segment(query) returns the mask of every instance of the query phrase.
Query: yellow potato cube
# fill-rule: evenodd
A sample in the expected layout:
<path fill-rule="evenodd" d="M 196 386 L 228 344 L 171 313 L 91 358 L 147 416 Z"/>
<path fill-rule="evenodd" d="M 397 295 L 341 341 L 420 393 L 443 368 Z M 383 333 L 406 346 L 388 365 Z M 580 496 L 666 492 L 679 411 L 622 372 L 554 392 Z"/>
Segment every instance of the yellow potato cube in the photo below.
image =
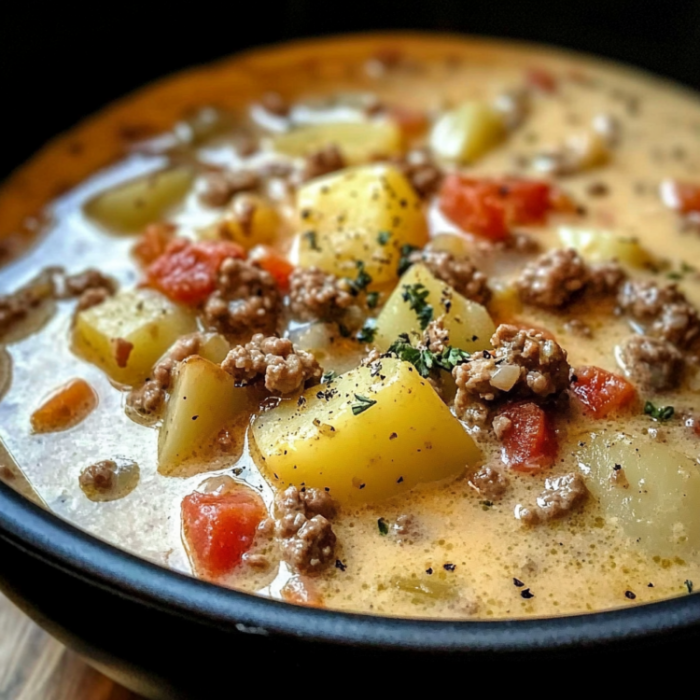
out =
<path fill-rule="evenodd" d="M 577 437 L 578 450 L 577 461 L 590 491 L 599 503 L 605 517 L 618 522 L 626 534 L 651 554 L 663 556 L 676 555 L 686 556 L 700 549 L 700 468 L 695 460 L 663 444 L 642 436 L 629 436 L 610 429 Z"/>
<path fill-rule="evenodd" d="M 496 329 L 486 309 L 481 305 L 463 297 L 446 284 L 433 276 L 423 264 L 415 264 L 403 276 L 382 310 L 377 320 L 377 331 L 374 344 L 382 351 L 386 351 L 401 333 L 408 333 L 414 343 L 422 334 L 420 321 L 417 314 L 403 298 L 406 286 L 421 285 L 429 292 L 425 302 L 433 306 L 433 319 L 444 315 L 444 325 L 449 333 L 449 343 L 453 346 L 469 352 L 474 352 L 490 348 L 490 339 Z"/>
<path fill-rule="evenodd" d="M 506 134 L 502 117 L 491 105 L 481 101 L 468 101 L 442 115 L 434 125 L 430 137 L 431 148 L 439 157 L 463 163 L 478 159 L 501 142 Z"/>
<path fill-rule="evenodd" d="M 304 267 L 316 266 L 336 276 L 354 278 L 357 274 L 357 261 L 362 262 L 375 285 L 394 282 L 398 276 L 397 269 L 403 245 L 424 246 L 428 239 L 427 224 L 420 200 L 407 179 L 395 167 L 386 165 L 371 165 L 347 170 L 314 180 L 299 190 L 297 197 L 297 209 L 301 230 L 299 253 L 299 264 Z"/>
<path fill-rule="evenodd" d="M 635 268 L 646 268 L 653 264 L 654 260 L 652 255 L 634 238 L 617 236 L 611 232 L 603 229 L 567 227 L 559 227 L 558 234 L 561 243 L 566 247 L 575 248 L 583 257 L 593 262 L 609 261 L 615 259 L 622 263 Z"/>
<path fill-rule="evenodd" d="M 148 224 L 162 220 L 169 211 L 181 202 L 191 187 L 194 179 L 194 173 L 190 168 L 178 167 L 151 173 L 119 185 L 95 196 L 85 204 L 85 213 L 106 229 L 116 233 L 138 233 Z"/>
<path fill-rule="evenodd" d="M 116 382 L 134 386 L 147 378 L 154 364 L 178 337 L 196 331 L 196 320 L 189 310 L 172 302 L 158 292 L 148 289 L 134 289 L 120 292 L 104 302 L 77 314 L 73 332 L 73 348 L 76 353 L 101 368 Z"/>
<path fill-rule="evenodd" d="M 303 157 L 330 145 L 336 145 L 349 165 L 357 165 L 368 162 L 372 157 L 380 155 L 394 155 L 400 153 L 402 146 L 402 138 L 400 130 L 394 122 L 354 122 L 317 124 L 301 127 L 274 137 L 273 146 L 275 151 L 294 157 Z"/>
<path fill-rule="evenodd" d="M 289 484 L 326 489 L 340 502 L 373 502 L 403 494 L 418 484 L 438 481 L 458 475 L 480 458 L 480 452 L 470 436 L 429 384 L 411 365 L 395 359 L 384 359 L 375 377 L 369 367 L 361 367 L 346 373 L 324 386 L 324 394 L 319 398 L 319 387 L 304 392 L 303 401 L 290 400 L 258 416 L 253 425 L 253 434 L 262 457 L 267 478 L 281 488 Z"/>
<path fill-rule="evenodd" d="M 158 453 L 158 468 L 161 473 L 172 475 L 183 463 L 199 459 L 206 461 L 212 454 L 216 439 L 221 430 L 236 419 L 246 420 L 252 409 L 249 391 L 245 388 L 235 386 L 234 379 L 215 363 L 196 355 L 185 359 L 179 366 L 171 395 L 168 400 L 165 416 L 159 430 Z"/>

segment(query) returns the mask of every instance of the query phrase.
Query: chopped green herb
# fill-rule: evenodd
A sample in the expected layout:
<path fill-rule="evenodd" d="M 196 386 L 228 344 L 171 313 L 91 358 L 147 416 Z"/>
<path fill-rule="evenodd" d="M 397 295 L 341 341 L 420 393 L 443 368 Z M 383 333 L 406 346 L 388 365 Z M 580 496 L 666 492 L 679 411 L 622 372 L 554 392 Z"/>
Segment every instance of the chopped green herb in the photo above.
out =
<path fill-rule="evenodd" d="M 389 524 L 385 519 L 380 517 L 377 522 L 379 533 L 384 536 L 389 534 Z"/>
<path fill-rule="evenodd" d="M 366 298 L 367 305 L 371 310 L 377 307 L 380 297 L 379 292 L 374 291 L 367 293 Z"/>
<path fill-rule="evenodd" d="M 692 580 L 686 579 L 684 583 L 687 589 L 688 593 L 692 593 L 694 588 L 694 585 Z"/>
<path fill-rule="evenodd" d="M 378 243 L 383 246 L 387 244 L 392 235 L 390 231 L 383 231 L 378 234 L 377 239 Z"/>
<path fill-rule="evenodd" d="M 326 371 L 328 372 L 324 372 L 321 379 L 321 383 L 325 384 L 330 382 L 334 380 L 338 375 L 335 371 Z"/>
<path fill-rule="evenodd" d="M 484 501 L 480 501 L 480 504 L 486 508 L 489 508 L 493 506 L 494 504 L 492 501 L 488 500 L 482 500 Z"/>
<path fill-rule="evenodd" d="M 303 233 L 303 237 L 308 241 L 309 246 L 312 250 L 319 251 L 320 249 L 318 245 L 317 237 L 317 233 L 314 231 L 308 231 Z"/>
<path fill-rule="evenodd" d="M 430 322 L 433 318 L 433 307 L 427 301 L 430 292 L 422 283 L 417 283 L 412 285 L 403 285 L 404 291 L 402 295 L 402 299 L 409 304 L 410 309 L 416 312 L 419 320 L 421 329 L 425 330 Z"/>
<path fill-rule="evenodd" d="M 411 267 L 413 263 L 410 259 L 410 254 L 418 250 L 418 247 L 408 244 L 404 244 L 400 250 L 401 256 L 399 260 L 398 267 L 398 274 L 402 275 Z"/>
<path fill-rule="evenodd" d="M 353 280 L 347 279 L 349 284 L 351 293 L 355 296 L 365 289 L 371 284 L 372 278 L 366 271 L 364 262 L 358 259 L 355 264 L 358 271 L 357 279 Z"/>
<path fill-rule="evenodd" d="M 357 340 L 363 343 L 368 344 L 373 342 L 377 333 L 377 330 L 374 319 L 369 319 L 358 333 L 357 336 Z"/>
<path fill-rule="evenodd" d="M 395 354 L 399 359 L 413 364 L 422 377 L 428 377 L 433 368 L 440 368 L 450 372 L 454 367 L 467 361 L 470 357 L 469 353 L 458 348 L 448 346 L 440 353 L 436 354 L 425 348 L 418 348 L 411 345 L 410 340 L 407 334 L 402 334 L 390 347 L 388 352 Z"/>
<path fill-rule="evenodd" d="M 650 401 L 646 401 L 644 408 L 644 414 L 651 416 L 654 420 L 661 421 L 666 421 L 672 418 L 675 412 L 674 406 L 657 407 Z"/>
<path fill-rule="evenodd" d="M 683 275 L 679 272 L 674 271 L 667 274 L 667 278 L 673 280 L 677 281 L 683 279 Z"/>
<path fill-rule="evenodd" d="M 356 416 L 362 413 L 370 408 L 378 402 L 375 400 L 369 399 L 362 395 L 354 394 L 356 402 L 351 405 L 352 413 Z"/>

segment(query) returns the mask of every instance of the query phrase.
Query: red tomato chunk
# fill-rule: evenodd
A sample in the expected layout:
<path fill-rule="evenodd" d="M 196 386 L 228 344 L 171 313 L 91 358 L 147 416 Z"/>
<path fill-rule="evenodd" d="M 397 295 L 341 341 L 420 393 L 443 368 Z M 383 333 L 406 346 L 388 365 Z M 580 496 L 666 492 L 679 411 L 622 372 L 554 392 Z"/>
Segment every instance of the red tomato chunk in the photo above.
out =
<path fill-rule="evenodd" d="M 585 413 L 596 418 L 603 418 L 616 411 L 626 406 L 635 399 L 636 391 L 633 385 L 624 378 L 597 367 L 591 366 L 589 367 L 581 367 L 575 370 L 575 379 L 571 385 L 572 392 L 582 405 Z"/>
<path fill-rule="evenodd" d="M 503 461 L 515 471 L 536 472 L 552 466 L 557 455 L 558 447 L 555 431 L 550 417 L 545 410 L 536 404 L 529 402 L 520 402 L 504 406 L 496 416 L 507 418 L 511 423 L 501 434 Z"/>
<path fill-rule="evenodd" d="M 552 188 L 548 183 L 514 178 L 492 179 L 475 179 L 453 174 L 445 178 L 439 196 L 439 206 L 443 213 L 463 230 L 497 241 L 507 240 L 512 226 L 531 224 L 540 224 L 544 222 L 547 214 L 552 208 Z"/>
<path fill-rule="evenodd" d="M 289 291 L 289 279 L 295 268 L 286 258 L 275 251 L 271 247 L 263 245 L 258 245 L 250 251 L 249 260 L 268 272 L 272 275 L 281 291 L 285 293 Z"/>
<path fill-rule="evenodd" d="M 245 253 L 243 248 L 234 243 L 222 241 L 212 241 L 192 242 L 182 239 L 171 242 L 163 254 L 154 261 L 147 270 L 148 279 L 150 284 L 174 301 L 193 305 L 201 303 L 215 290 L 217 274 L 222 262 L 227 258 L 245 258 Z"/>
<path fill-rule="evenodd" d="M 222 494 L 214 493 L 208 494 L 196 492 L 185 497 L 182 502 L 182 518 L 184 538 L 195 569 L 199 574 L 212 578 L 216 578 L 228 573 L 239 564 L 243 556 L 251 547 L 259 524 L 267 514 L 261 498 L 249 488 L 242 487 L 234 491 Z"/>
<path fill-rule="evenodd" d="M 676 210 L 682 214 L 700 213 L 700 185 L 686 182 L 682 182 L 671 180 L 665 180 L 661 186 L 661 195 L 664 202 L 668 207 Z"/>

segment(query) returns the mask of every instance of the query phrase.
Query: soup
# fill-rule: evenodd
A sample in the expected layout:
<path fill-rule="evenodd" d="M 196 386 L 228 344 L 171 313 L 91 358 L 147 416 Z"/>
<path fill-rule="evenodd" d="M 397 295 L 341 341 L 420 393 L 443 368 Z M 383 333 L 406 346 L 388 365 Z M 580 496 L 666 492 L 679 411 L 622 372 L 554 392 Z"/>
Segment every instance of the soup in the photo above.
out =
<path fill-rule="evenodd" d="M 488 619 L 559 615 L 607 609 L 691 593 L 700 576 L 700 274 L 696 266 L 700 249 L 700 106 L 694 96 L 642 74 L 544 49 L 453 38 L 391 35 L 319 41 L 259 51 L 169 78 L 117 103 L 50 144 L 11 176 L 0 191 L 0 230 L 5 258 L 0 305 L 0 434 L 3 478 L 55 513 L 98 537 L 160 564 L 223 585 L 301 604 L 395 616 Z"/>

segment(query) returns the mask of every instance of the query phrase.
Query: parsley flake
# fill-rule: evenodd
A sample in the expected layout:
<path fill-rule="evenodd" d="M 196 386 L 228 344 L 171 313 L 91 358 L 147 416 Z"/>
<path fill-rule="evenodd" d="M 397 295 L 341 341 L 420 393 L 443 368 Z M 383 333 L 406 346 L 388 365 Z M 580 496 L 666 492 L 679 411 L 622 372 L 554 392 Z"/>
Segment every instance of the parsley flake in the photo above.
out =
<path fill-rule="evenodd" d="M 356 296 L 363 290 L 367 288 L 373 279 L 366 271 L 364 262 L 358 259 L 355 263 L 358 273 L 355 280 L 346 279 L 349 284 L 351 293 Z"/>
<path fill-rule="evenodd" d="M 422 283 L 417 283 L 412 285 L 403 285 L 404 291 L 402 295 L 402 299 L 409 304 L 409 308 L 416 312 L 420 324 L 421 330 L 425 330 L 430 322 L 433 318 L 433 307 L 427 301 L 430 292 Z"/>
<path fill-rule="evenodd" d="M 317 235 L 316 231 L 311 230 L 304 233 L 302 238 L 306 239 L 311 250 L 317 251 L 321 250 L 318 245 Z"/>
<path fill-rule="evenodd" d="M 389 523 L 383 518 L 381 517 L 377 520 L 377 524 L 380 535 L 384 536 L 388 535 L 389 531 Z"/>
<path fill-rule="evenodd" d="M 693 581 L 688 579 L 684 580 L 684 584 L 686 587 L 689 594 L 693 592 L 694 586 Z"/>
<path fill-rule="evenodd" d="M 321 383 L 324 384 L 332 382 L 338 375 L 335 371 L 328 371 L 324 372 L 321 378 Z"/>
<path fill-rule="evenodd" d="M 651 401 L 646 401 L 644 408 L 644 414 L 651 416 L 654 420 L 661 421 L 666 421 L 672 418 L 675 412 L 675 410 L 673 406 L 656 407 Z"/>
<path fill-rule="evenodd" d="M 373 291 L 367 293 L 366 298 L 367 305 L 371 310 L 377 307 L 380 297 L 379 292 Z"/>
<path fill-rule="evenodd" d="M 370 408 L 378 402 L 368 398 L 362 395 L 354 394 L 356 402 L 351 405 L 352 413 L 356 416 L 362 413 Z"/>
<path fill-rule="evenodd" d="M 407 334 L 401 334 L 397 340 L 390 347 L 388 352 L 394 354 L 400 359 L 413 365 L 422 377 L 428 377 L 434 368 L 441 368 L 450 373 L 454 367 L 467 361 L 470 357 L 469 353 L 458 348 L 448 346 L 440 353 L 434 353 L 426 348 L 413 347 Z"/>
<path fill-rule="evenodd" d="M 373 342 L 377 333 L 377 328 L 375 324 L 374 319 L 369 319 L 357 334 L 357 340 L 362 343 L 368 344 Z"/>
<path fill-rule="evenodd" d="M 418 247 L 408 244 L 404 244 L 400 250 L 401 256 L 399 260 L 398 267 L 398 272 L 399 276 L 403 275 L 412 265 L 413 263 L 410 259 L 410 254 L 418 250 Z"/>
<path fill-rule="evenodd" d="M 390 231 L 382 231 L 378 234 L 377 239 L 378 243 L 383 246 L 387 244 L 392 235 Z"/>

